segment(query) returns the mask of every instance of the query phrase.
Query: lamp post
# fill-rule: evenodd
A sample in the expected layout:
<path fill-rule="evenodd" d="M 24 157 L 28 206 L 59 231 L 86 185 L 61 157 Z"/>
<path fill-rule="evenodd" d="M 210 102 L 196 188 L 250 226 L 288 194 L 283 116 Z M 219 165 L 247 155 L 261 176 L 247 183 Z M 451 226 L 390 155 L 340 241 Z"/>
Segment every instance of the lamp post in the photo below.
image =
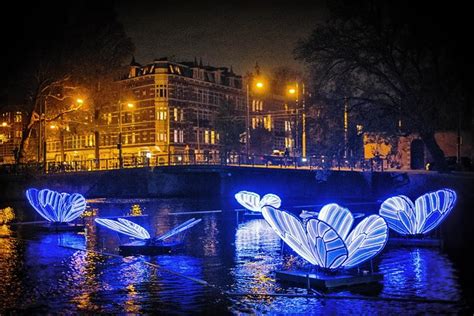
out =
<path fill-rule="evenodd" d="M 306 128 L 305 95 L 305 86 L 303 82 L 301 85 L 302 91 L 301 96 L 302 110 L 302 114 L 301 137 L 301 153 L 303 161 L 306 161 Z M 300 83 L 296 82 L 295 87 L 290 87 L 287 94 L 295 96 L 295 106 L 296 116 L 297 116 L 300 99 L 300 89 L 299 84 Z M 295 143 L 297 143 L 298 135 L 300 133 L 295 133 Z"/>
<path fill-rule="evenodd" d="M 247 158 L 245 159 L 248 159 L 250 154 L 249 152 L 250 148 L 250 84 L 247 80 L 246 89 L 246 102 L 247 106 L 246 127 L 246 150 Z M 256 79 L 258 80 L 255 80 L 255 88 L 259 90 L 262 90 L 265 86 L 264 82 L 260 79 Z"/>
<path fill-rule="evenodd" d="M 119 150 L 119 168 L 122 169 L 123 167 L 123 163 L 122 144 L 122 104 L 120 100 L 118 104 L 119 112 L 118 121 L 119 125 L 119 129 L 118 142 L 117 146 Z M 134 107 L 134 104 L 130 103 L 127 103 L 127 107 L 131 109 L 132 108 Z"/>

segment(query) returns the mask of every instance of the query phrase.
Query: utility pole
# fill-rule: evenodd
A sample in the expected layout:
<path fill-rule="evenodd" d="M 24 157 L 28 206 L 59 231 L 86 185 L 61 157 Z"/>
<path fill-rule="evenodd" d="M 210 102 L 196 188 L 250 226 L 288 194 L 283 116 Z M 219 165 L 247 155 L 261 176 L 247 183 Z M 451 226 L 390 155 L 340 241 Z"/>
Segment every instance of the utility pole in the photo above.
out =
<path fill-rule="evenodd" d="M 302 157 L 305 161 L 306 159 L 306 116 L 305 97 L 305 86 L 303 82 L 302 85 L 302 131 Z"/>
<path fill-rule="evenodd" d="M 348 146 L 348 101 L 347 96 L 344 101 L 344 157 L 346 160 L 348 152 L 348 150 L 347 152 Z"/>
<path fill-rule="evenodd" d="M 250 107 L 249 84 L 247 81 L 246 88 L 246 103 L 247 107 L 246 126 L 246 159 L 244 160 L 247 160 L 249 156 L 250 144 Z"/>

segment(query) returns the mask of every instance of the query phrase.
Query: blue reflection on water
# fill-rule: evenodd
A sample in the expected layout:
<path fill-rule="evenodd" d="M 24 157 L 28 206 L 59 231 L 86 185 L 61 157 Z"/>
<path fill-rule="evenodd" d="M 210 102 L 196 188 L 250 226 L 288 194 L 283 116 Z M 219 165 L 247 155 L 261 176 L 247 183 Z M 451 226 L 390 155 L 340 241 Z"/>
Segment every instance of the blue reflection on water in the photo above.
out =
<path fill-rule="evenodd" d="M 108 256 L 76 249 L 104 250 L 116 255 L 118 245 L 122 242 L 117 235 L 86 223 L 86 233 L 59 233 L 39 232 L 27 227 L 19 228 L 17 235 L 28 241 L 0 238 L 0 304 L 0 311 L 13 308 L 23 310 L 31 309 L 37 312 L 74 312 L 185 313 L 211 313 L 215 314 L 264 312 L 352 314 L 395 313 L 456 313 L 465 311 L 465 307 L 431 302 L 401 302 L 378 300 L 391 297 L 426 299 L 439 299 L 457 301 L 463 299 L 456 270 L 450 259 L 438 249 L 386 248 L 375 261 L 375 266 L 384 276 L 384 282 L 379 287 L 358 289 L 354 288 L 337 290 L 326 295 L 352 296 L 364 294 L 377 300 L 356 300 L 325 298 L 295 298 L 267 296 L 231 296 L 225 293 L 262 294 L 307 294 L 306 289 L 285 286 L 274 279 L 274 271 L 293 263 L 294 257 L 282 254 L 280 239 L 263 219 L 253 219 L 236 223 L 234 211 L 202 215 L 203 221 L 185 236 L 185 249 L 172 255 L 150 257 L 142 256 L 132 257 Z M 187 215 L 169 215 L 174 212 L 216 209 L 215 205 L 201 205 L 195 201 L 140 201 L 147 216 L 139 218 L 143 224 L 156 231 L 165 230 L 191 217 Z M 126 210 L 137 201 L 131 201 L 123 204 L 117 203 L 96 204 L 102 216 L 122 215 L 121 210 Z M 203 286 L 200 280 L 208 282 L 211 286 Z"/>

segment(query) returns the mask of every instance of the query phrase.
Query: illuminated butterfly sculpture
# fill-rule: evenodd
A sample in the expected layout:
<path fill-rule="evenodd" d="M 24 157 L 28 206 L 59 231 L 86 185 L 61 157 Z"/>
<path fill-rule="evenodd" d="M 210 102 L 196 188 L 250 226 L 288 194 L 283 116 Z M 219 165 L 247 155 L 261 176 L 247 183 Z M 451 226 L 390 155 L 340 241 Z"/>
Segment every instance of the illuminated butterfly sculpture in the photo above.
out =
<path fill-rule="evenodd" d="M 117 220 L 106 219 L 100 218 L 96 218 L 95 222 L 117 232 L 130 236 L 134 238 L 146 241 L 151 244 L 164 242 L 167 239 L 175 235 L 192 227 L 202 220 L 193 218 L 175 227 L 169 231 L 160 236 L 152 238 L 147 230 L 141 226 L 128 220 L 122 218 L 118 218 Z"/>
<path fill-rule="evenodd" d="M 34 188 L 31 188 L 26 191 L 26 196 L 29 202 L 33 207 L 42 217 L 51 222 L 58 223 L 67 223 L 72 221 L 81 215 L 86 208 L 86 199 L 80 194 L 76 193 L 72 194 L 56 192 L 48 189 L 38 190 Z"/>
<path fill-rule="evenodd" d="M 370 215 L 364 219 L 351 231 L 354 220 L 352 213 L 347 209 L 335 204 L 328 204 L 321 209 L 317 217 L 308 218 L 303 221 L 291 213 L 268 206 L 263 207 L 262 212 L 264 218 L 279 236 L 287 244 L 298 254 L 312 264 L 328 269 L 349 268 L 354 267 L 378 254 L 384 247 L 388 238 L 388 227 L 383 218 L 378 215 Z"/>
<path fill-rule="evenodd" d="M 280 208 L 281 204 L 281 198 L 274 194 L 266 194 L 261 200 L 259 194 L 253 192 L 245 191 L 241 191 L 234 195 L 236 199 L 243 207 L 249 210 L 255 212 L 262 212 L 262 207 L 267 206 L 271 206 L 275 208 Z"/>
<path fill-rule="evenodd" d="M 437 191 L 427 193 L 417 198 L 414 204 L 407 196 L 400 195 L 389 198 L 382 203 L 379 213 L 387 222 L 390 228 L 403 235 L 413 235 L 426 234 L 438 226 L 447 216 L 454 207 L 456 200 L 456 193 L 450 189 L 442 189 Z"/>

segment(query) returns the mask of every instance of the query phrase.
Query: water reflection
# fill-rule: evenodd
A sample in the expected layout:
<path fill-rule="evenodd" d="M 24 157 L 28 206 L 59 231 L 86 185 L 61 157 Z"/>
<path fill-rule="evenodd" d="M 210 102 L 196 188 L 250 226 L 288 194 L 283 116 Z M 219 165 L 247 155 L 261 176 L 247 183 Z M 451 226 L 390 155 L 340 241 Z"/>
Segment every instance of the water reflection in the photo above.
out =
<path fill-rule="evenodd" d="M 237 228 L 235 236 L 235 267 L 232 272 L 235 280 L 234 288 L 243 291 L 253 293 L 271 293 L 277 291 L 277 286 L 274 279 L 270 277 L 276 269 L 282 262 L 280 254 L 280 239 L 273 231 L 264 219 L 254 219 L 240 224 Z"/>
<path fill-rule="evenodd" d="M 460 291 L 453 264 L 448 257 L 436 248 L 390 248 L 382 254 L 379 269 L 384 275 L 384 289 L 383 294 L 402 297 L 416 297 L 429 299 L 456 300 L 460 300 Z"/>
<path fill-rule="evenodd" d="M 20 299 L 22 287 L 21 272 L 23 266 L 19 263 L 23 261 L 23 255 L 22 248 L 16 239 L 7 238 L 13 233 L 9 225 L 0 225 L 0 297 L 2 298 L 0 301 L 0 310 L 10 308 L 15 306 L 16 302 Z"/>
<path fill-rule="evenodd" d="M 460 311 L 450 305 L 433 303 L 401 302 L 336 299 L 274 297 L 269 294 L 306 293 L 306 289 L 283 286 L 273 279 L 274 271 L 299 262 L 288 256 L 282 256 L 281 241 L 263 219 L 252 219 L 236 224 L 235 213 L 215 213 L 195 216 L 172 214 L 200 209 L 216 210 L 216 205 L 200 205 L 198 201 L 155 200 L 151 201 L 144 200 L 139 202 L 145 216 L 132 219 L 156 235 L 192 217 L 200 217 L 204 220 L 186 234 L 184 249 L 172 255 L 148 257 L 144 256 L 127 257 L 99 255 L 93 252 L 78 251 L 77 249 L 102 249 L 116 254 L 118 245 L 126 241 L 120 240 L 118 234 L 95 225 L 93 219 L 85 218 L 85 233 L 70 232 L 58 233 L 36 231 L 32 226 L 19 227 L 18 234 L 28 241 L 0 237 L 0 312 L 10 307 L 31 308 L 38 312 L 56 312 L 165 313 L 204 313 L 223 314 L 229 311 L 253 313 L 281 311 L 287 313 L 372 314 L 381 312 L 400 313 L 409 310 L 415 313 L 456 313 Z M 462 299 L 455 268 L 450 259 L 437 249 L 386 248 L 375 261 L 377 269 L 385 276 L 381 288 L 375 292 L 363 294 L 375 299 L 390 297 L 457 300 Z M 132 200 L 125 203 L 114 202 L 95 204 L 101 217 L 123 215 L 136 201 Z M 266 297 L 246 296 L 236 298 L 222 295 L 226 291 L 237 293 L 268 293 Z M 362 294 L 354 290 L 344 289 L 327 295 L 349 295 Z M 201 284 L 200 280 L 206 281 L 218 289 L 212 291 Z"/>

